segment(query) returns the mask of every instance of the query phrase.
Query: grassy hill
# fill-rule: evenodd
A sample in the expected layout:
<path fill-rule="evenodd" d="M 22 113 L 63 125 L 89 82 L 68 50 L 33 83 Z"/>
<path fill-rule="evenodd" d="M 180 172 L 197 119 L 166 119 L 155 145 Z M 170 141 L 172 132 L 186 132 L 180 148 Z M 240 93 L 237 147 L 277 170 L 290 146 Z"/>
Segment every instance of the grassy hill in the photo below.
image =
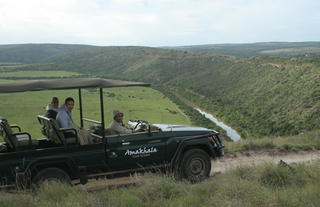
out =
<path fill-rule="evenodd" d="M 318 81 L 320 77 L 320 59 L 314 58 L 253 57 L 243 58 L 210 54 L 197 52 L 168 50 L 142 47 L 99 47 L 101 48 L 85 49 L 55 60 L 54 67 L 65 70 L 123 79 L 146 81 L 173 91 L 185 97 L 189 100 L 212 112 L 240 130 L 243 136 L 251 136 L 288 135 L 320 128 L 320 105 L 319 100 L 320 90 Z"/>
<path fill-rule="evenodd" d="M 197 45 L 191 46 L 171 47 L 167 47 L 167 49 L 172 49 L 188 51 L 198 51 L 211 53 L 228 55 L 244 57 L 257 56 L 265 56 L 298 57 L 320 57 L 320 42 L 266 42 L 264 43 L 237 44 L 219 44 Z"/>
<path fill-rule="evenodd" d="M 143 47 L 87 47 L 64 55 L 56 56 L 50 59 L 50 64 L 38 64 L 32 69 L 43 70 L 59 70 L 82 73 L 92 76 L 100 76 L 112 78 L 134 80 L 149 82 L 155 87 L 160 89 L 166 93 L 178 94 L 190 103 L 195 104 L 219 117 L 239 130 L 243 137 L 255 137 L 285 135 L 289 135 L 320 128 L 320 87 L 319 83 L 320 75 L 320 58 L 274 57 L 250 57 L 246 58 L 191 51 L 183 51 Z M 256 43 L 260 45 L 264 52 L 286 47 L 295 48 L 310 47 L 320 43 L 280 43 L 276 48 L 276 43 Z M 27 67 L 9 66 L 24 71 Z"/>

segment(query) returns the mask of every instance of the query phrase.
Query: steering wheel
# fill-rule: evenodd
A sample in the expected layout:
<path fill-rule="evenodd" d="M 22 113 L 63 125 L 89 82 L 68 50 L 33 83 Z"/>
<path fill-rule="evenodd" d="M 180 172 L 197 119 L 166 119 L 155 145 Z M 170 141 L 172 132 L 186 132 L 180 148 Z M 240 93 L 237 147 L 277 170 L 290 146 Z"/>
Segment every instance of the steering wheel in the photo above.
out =
<path fill-rule="evenodd" d="M 137 123 L 133 129 L 134 132 L 138 127 L 138 126 L 143 124 L 144 123 L 140 120 L 137 120 Z"/>

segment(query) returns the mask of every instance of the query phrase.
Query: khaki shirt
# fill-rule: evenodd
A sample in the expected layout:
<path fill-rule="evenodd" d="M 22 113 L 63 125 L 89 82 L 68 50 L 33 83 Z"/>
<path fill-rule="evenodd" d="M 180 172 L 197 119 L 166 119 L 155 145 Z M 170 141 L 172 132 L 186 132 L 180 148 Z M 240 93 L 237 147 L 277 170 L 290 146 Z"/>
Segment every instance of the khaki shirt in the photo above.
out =
<path fill-rule="evenodd" d="M 114 120 L 113 121 L 110 126 L 109 128 L 110 128 L 115 131 L 121 134 L 125 134 L 132 133 L 132 130 L 127 128 L 124 126 L 123 125 L 123 124 L 118 122 Z"/>

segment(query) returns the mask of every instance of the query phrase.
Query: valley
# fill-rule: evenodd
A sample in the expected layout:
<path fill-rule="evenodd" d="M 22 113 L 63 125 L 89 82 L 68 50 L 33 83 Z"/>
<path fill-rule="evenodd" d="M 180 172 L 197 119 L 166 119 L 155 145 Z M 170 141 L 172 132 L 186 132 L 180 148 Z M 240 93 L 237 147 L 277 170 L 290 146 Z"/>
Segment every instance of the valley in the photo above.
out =
<path fill-rule="evenodd" d="M 320 59 L 300 56 L 278 57 L 242 57 L 208 53 L 203 51 L 185 50 L 180 51 L 168 49 L 140 47 L 109 47 L 61 45 L 14 45 L 8 54 L 0 45 L 0 82 L 40 79 L 76 77 L 99 77 L 150 82 L 151 88 L 139 87 L 110 89 L 104 90 L 106 123 L 111 123 L 112 111 L 115 107 L 125 113 L 125 123 L 130 119 L 143 119 L 153 123 L 170 123 L 202 126 L 219 131 L 224 138 L 225 156 L 212 162 L 212 177 L 203 183 L 190 185 L 186 182 L 177 182 L 170 176 L 133 175 L 125 178 L 92 181 L 85 186 L 71 187 L 59 183 L 42 186 L 38 193 L 18 192 L 20 199 L 16 199 L 17 192 L 1 192 L 0 205 L 20 206 L 75 205 L 98 206 L 102 205 L 129 206 L 151 206 L 156 203 L 163 206 L 219 206 L 224 205 L 245 206 L 249 203 L 253 206 L 298 206 L 307 205 L 314 206 L 319 203 L 319 187 L 320 111 L 320 84 Z M 52 91 L 0 94 L 0 115 L 6 117 L 11 124 L 17 124 L 37 138 L 42 137 L 36 115 L 45 113 L 45 107 L 53 96 L 59 97 L 61 102 L 68 96 L 77 97 L 77 90 Z M 99 120 L 98 91 L 89 89 L 84 91 L 84 117 Z M 236 142 L 229 141 L 228 132 L 224 130 L 206 118 L 209 114 L 230 125 L 242 138 Z M 77 100 L 73 115 L 75 122 L 79 124 Z M 267 48 L 274 54 L 288 49 Z M 194 108 L 199 108 L 207 114 L 203 115 Z M 286 164 L 280 164 L 282 159 Z"/>
<path fill-rule="evenodd" d="M 43 57 L 38 59 L 36 55 L 31 57 L 34 63 L 22 62 L 20 66 L 4 64 L 0 67 L 0 71 L 8 71 L 8 66 L 15 76 L 22 71 L 47 71 L 53 76 L 60 77 L 54 71 L 84 76 L 96 76 L 110 78 L 149 82 L 153 88 L 159 89 L 172 99 L 187 100 L 203 110 L 215 112 L 214 116 L 230 124 L 244 138 L 258 138 L 266 136 L 281 136 L 294 135 L 303 132 L 320 128 L 320 106 L 319 97 L 320 62 L 318 58 L 306 57 L 266 57 L 260 56 L 240 57 L 200 52 L 193 50 L 178 50 L 143 47 L 117 47 L 77 46 L 72 49 L 73 45 L 66 45 L 66 49 L 60 44 L 61 53 L 57 51 L 49 56 L 45 63 L 41 63 Z M 318 42 L 303 43 L 270 44 L 263 49 L 278 50 L 282 48 L 291 48 L 318 47 Z M 31 45 L 21 45 L 24 51 L 30 51 L 27 56 L 41 52 L 46 54 L 50 47 L 57 49 L 57 45 Z M 25 57 L 18 44 L 15 49 L 9 50 L 16 53 L 17 60 L 10 60 L 14 62 L 23 61 Z M 253 50 L 258 50 L 260 45 L 238 45 L 239 47 L 244 46 Z M 2 54 L 0 52 L 0 59 L 6 57 Z M 179 94 L 180 98 L 174 98 L 175 94 Z M 9 72 L 2 76 L 10 76 Z"/>

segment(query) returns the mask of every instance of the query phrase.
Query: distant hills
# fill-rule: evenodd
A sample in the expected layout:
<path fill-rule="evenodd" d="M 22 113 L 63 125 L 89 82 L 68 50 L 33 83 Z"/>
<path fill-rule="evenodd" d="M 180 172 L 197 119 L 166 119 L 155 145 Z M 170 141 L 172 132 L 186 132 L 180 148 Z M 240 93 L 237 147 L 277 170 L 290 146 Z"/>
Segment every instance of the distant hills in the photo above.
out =
<path fill-rule="evenodd" d="M 76 51 L 80 49 L 92 47 L 87 45 L 77 45 L 55 44 L 13 44 L 11 45 L 0 45 L 0 62 L 11 62 L 26 63 L 45 62 L 52 58 L 58 56 L 62 56 Z"/>
<path fill-rule="evenodd" d="M 33 66 L 38 70 L 62 70 L 73 71 L 95 76 L 151 82 L 153 86 L 162 88 L 176 94 L 206 110 L 210 111 L 238 129 L 243 136 L 252 136 L 257 137 L 275 135 L 289 135 L 320 128 L 320 58 L 305 57 L 272 57 L 260 56 L 240 57 L 186 50 L 178 50 L 143 47 L 113 47 L 79 46 L 76 50 L 73 46 L 67 45 L 68 50 L 61 49 L 62 53 L 57 52 L 43 58 L 48 63 Z M 15 58 L 25 58 L 24 52 Z M 16 70 L 24 70 L 24 67 L 17 67 Z"/>
<path fill-rule="evenodd" d="M 197 45 L 192 46 L 170 47 L 166 47 L 167 49 L 171 49 L 191 51 L 198 51 L 211 53 L 228 55 L 244 57 L 259 56 L 297 57 L 320 57 L 320 42 L 266 42 L 264 43 L 258 43 L 236 44 L 219 44 Z"/>
<path fill-rule="evenodd" d="M 196 51 L 224 55 L 237 56 L 241 57 L 264 56 L 289 57 L 320 57 L 320 42 L 268 42 L 264 43 L 257 43 L 235 44 L 218 44 L 198 45 L 174 47 L 164 47 L 161 49 L 171 50 L 192 51 Z M 83 49 L 87 49 L 108 50 L 121 47 L 104 47 L 87 45 L 67 44 L 13 44 L 11 45 L 0 45 L 0 62 L 8 62 L 31 63 L 46 62 L 58 57 L 62 57 L 69 54 L 75 53 Z M 159 49 L 158 47 L 153 49 Z"/>

